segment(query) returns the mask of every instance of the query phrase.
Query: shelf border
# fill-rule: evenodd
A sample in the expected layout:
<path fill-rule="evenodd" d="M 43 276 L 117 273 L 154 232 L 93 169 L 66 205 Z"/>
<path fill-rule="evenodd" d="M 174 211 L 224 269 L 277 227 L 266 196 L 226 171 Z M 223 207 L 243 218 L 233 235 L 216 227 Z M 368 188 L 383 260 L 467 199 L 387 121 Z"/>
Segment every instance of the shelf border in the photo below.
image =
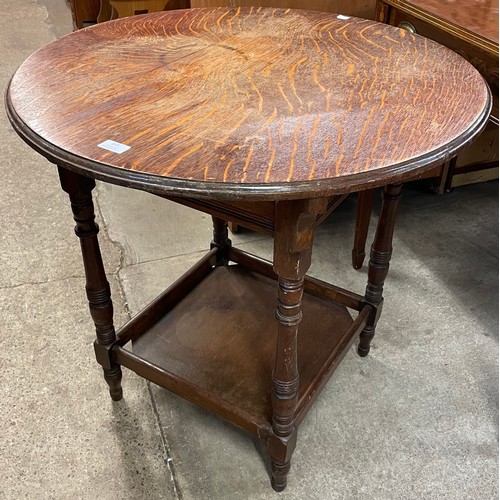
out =
<path fill-rule="evenodd" d="M 113 361 L 133 371 L 140 376 L 181 397 L 221 417 L 242 429 L 262 439 L 267 439 L 272 432 L 271 422 L 262 417 L 236 407 L 213 392 L 206 390 L 168 370 L 125 348 L 126 344 L 144 334 L 156 323 L 170 311 L 214 270 L 217 256 L 220 249 L 214 247 L 185 273 L 117 332 L 117 342 L 110 348 Z M 325 385 L 369 320 L 373 309 L 363 301 L 363 297 L 359 295 L 314 278 L 305 276 L 304 292 L 336 304 L 359 312 L 358 316 L 353 320 L 314 377 L 307 390 L 300 396 L 295 412 L 296 425 L 300 424 Z M 271 279 L 277 279 L 271 262 L 238 249 L 231 247 L 228 252 L 229 261 L 234 263 L 249 271 Z M 271 391 L 271 379 L 268 390 Z"/>

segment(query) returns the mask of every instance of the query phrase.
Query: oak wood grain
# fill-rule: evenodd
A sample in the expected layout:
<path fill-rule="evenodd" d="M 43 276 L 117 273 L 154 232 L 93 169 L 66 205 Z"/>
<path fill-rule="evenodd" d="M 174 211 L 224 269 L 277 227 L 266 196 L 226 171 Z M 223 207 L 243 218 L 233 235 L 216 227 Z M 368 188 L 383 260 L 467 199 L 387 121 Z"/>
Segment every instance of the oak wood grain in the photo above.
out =
<path fill-rule="evenodd" d="M 71 169 L 91 172 L 93 176 L 157 192 L 202 197 L 265 199 L 292 198 L 341 193 L 393 182 L 445 160 L 482 130 L 491 107 L 489 90 L 476 70 L 452 51 L 400 29 L 357 18 L 344 19 L 329 13 L 259 8 L 222 8 L 171 11 L 117 20 L 73 33 L 39 50 L 22 65 L 11 81 L 7 102 L 9 117 L 22 137 L 51 160 Z M 110 139 L 131 147 L 120 155 L 101 148 L 97 145 Z"/>

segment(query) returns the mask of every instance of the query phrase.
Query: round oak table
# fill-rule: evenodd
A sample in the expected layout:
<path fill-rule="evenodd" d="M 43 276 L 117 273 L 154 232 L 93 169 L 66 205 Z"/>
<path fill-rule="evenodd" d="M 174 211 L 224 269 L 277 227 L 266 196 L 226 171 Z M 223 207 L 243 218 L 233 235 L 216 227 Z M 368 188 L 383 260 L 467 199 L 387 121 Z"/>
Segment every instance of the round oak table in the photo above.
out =
<path fill-rule="evenodd" d="M 367 356 L 382 306 L 382 290 L 389 266 L 396 206 L 405 177 L 415 177 L 449 158 L 481 132 L 489 116 L 492 95 L 476 70 L 452 51 L 406 31 L 366 20 L 318 12 L 256 8 L 220 8 L 172 11 L 120 19 L 75 32 L 44 47 L 28 58 L 13 76 L 6 96 L 7 112 L 16 132 L 32 147 L 58 167 L 62 187 L 69 195 L 85 265 L 87 295 L 97 334 L 95 351 L 114 400 L 121 399 L 121 365 L 266 440 L 271 459 L 273 488 L 284 489 L 299 426 L 320 391 L 354 341 L 359 337 L 358 354 Z M 215 234 L 208 254 L 120 330 L 115 333 L 112 304 L 98 243 L 91 193 L 96 179 L 144 190 L 212 214 Z M 315 227 L 340 203 L 347 193 L 384 185 L 383 204 L 369 264 L 368 283 L 363 296 L 307 276 Z M 232 247 L 227 233 L 227 220 L 273 233 L 274 255 L 272 264 Z"/>

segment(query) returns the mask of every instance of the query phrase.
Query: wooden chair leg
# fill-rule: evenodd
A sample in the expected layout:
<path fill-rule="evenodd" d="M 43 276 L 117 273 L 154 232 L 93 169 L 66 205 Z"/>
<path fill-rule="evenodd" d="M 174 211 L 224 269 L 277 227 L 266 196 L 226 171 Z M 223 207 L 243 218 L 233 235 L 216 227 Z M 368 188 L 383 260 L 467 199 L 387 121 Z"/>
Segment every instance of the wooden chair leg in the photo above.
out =
<path fill-rule="evenodd" d="M 365 252 L 366 242 L 373 205 L 375 190 L 371 189 L 358 193 L 358 200 L 356 218 L 354 244 L 352 252 L 352 264 L 355 269 L 359 269 L 362 267 L 365 257 Z"/>

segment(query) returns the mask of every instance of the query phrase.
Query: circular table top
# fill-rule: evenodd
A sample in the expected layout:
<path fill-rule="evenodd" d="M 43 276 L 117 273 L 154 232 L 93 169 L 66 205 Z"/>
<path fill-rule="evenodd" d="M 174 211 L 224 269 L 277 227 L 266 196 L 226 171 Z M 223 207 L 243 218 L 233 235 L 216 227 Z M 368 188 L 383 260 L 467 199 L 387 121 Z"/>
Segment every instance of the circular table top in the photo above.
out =
<path fill-rule="evenodd" d="M 163 194 L 206 197 L 262 199 L 301 198 L 348 192 L 400 181 L 446 160 L 481 131 L 487 121 L 492 97 L 480 74 L 466 61 L 445 47 L 403 30 L 367 20 L 311 11 L 253 8 L 220 8 L 170 11 L 115 20 L 73 33 L 44 47 L 28 58 L 13 76 L 7 96 L 7 112 L 17 132 L 36 149 L 59 165 L 102 179 Z"/>

